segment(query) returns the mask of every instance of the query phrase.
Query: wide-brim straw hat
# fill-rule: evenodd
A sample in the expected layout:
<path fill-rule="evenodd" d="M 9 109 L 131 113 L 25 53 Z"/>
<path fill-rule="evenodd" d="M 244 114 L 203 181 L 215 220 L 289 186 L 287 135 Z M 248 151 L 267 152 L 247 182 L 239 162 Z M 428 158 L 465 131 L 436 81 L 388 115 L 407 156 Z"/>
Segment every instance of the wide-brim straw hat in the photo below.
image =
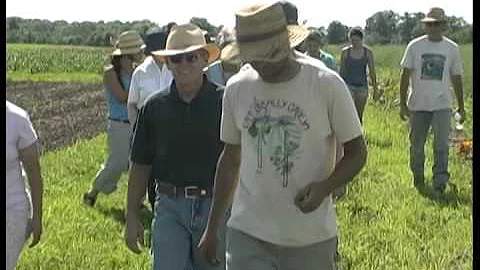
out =
<path fill-rule="evenodd" d="M 240 67 L 241 63 L 241 60 L 239 54 L 238 48 L 234 43 L 230 43 L 223 48 L 221 52 L 220 59 L 224 68 L 225 71 L 232 72 L 237 72 Z"/>
<path fill-rule="evenodd" d="M 288 25 L 283 8 L 279 2 L 268 4 L 257 4 L 240 10 L 235 13 L 236 19 L 236 46 L 238 46 L 240 57 L 247 62 L 257 60 L 262 61 L 275 62 L 285 58 L 291 53 L 291 49 L 302 43 L 311 32 L 306 27 L 296 24 Z"/>
<path fill-rule="evenodd" d="M 121 55 L 136 54 L 142 52 L 145 48 L 146 46 L 141 36 L 136 31 L 130 30 L 131 31 L 126 31 L 120 34 L 114 46 L 114 50 L 111 55 Z"/>
<path fill-rule="evenodd" d="M 427 23 L 430 22 L 446 22 L 447 20 L 447 18 L 443 9 L 442 8 L 434 7 L 435 8 L 431 8 L 429 12 L 427 13 L 426 17 L 421 20 L 421 22 Z"/>
<path fill-rule="evenodd" d="M 166 57 L 181 54 L 183 54 L 201 49 L 205 49 L 208 53 L 208 63 L 211 63 L 218 59 L 220 54 L 220 50 L 215 44 L 211 43 L 206 43 L 205 37 L 203 32 L 198 26 L 189 23 L 189 24 L 180 25 L 176 25 L 172 27 L 170 32 L 167 38 L 166 46 L 164 50 L 152 51 L 152 54 L 156 56 L 162 61 L 166 62 Z"/>

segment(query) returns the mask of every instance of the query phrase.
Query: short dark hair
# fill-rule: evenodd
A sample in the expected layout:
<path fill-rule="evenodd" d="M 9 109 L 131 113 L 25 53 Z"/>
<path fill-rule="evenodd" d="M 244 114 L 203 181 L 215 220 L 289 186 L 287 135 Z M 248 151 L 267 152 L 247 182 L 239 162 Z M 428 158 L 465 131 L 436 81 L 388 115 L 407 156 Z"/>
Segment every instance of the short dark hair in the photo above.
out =
<path fill-rule="evenodd" d="M 356 36 L 360 37 L 362 40 L 364 35 L 363 32 L 360 28 L 353 28 L 349 31 L 348 35 L 349 37 Z"/>
<path fill-rule="evenodd" d="M 281 6 L 284 12 L 287 22 L 287 24 L 292 25 L 298 25 L 298 10 L 296 6 L 292 3 L 287 1 L 279 1 L 279 3 Z"/>

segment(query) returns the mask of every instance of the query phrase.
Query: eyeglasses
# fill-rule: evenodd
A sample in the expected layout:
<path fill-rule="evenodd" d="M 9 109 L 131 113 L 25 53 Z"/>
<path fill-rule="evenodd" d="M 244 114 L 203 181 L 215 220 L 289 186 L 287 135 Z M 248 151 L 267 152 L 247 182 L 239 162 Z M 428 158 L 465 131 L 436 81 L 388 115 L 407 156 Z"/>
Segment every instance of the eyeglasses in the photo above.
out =
<path fill-rule="evenodd" d="M 171 56 L 170 55 L 169 59 L 172 63 L 176 64 L 180 63 L 184 58 L 187 62 L 188 63 L 192 63 L 197 61 L 198 57 L 199 56 L 195 53 L 185 53 L 187 54 L 183 54 Z"/>

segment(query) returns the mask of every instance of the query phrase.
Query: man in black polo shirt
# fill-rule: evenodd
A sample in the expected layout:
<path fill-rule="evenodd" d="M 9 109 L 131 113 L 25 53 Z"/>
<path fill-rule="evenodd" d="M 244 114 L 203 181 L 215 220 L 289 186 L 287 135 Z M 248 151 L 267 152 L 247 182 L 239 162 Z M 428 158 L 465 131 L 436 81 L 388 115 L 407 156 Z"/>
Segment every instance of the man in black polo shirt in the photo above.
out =
<path fill-rule="evenodd" d="M 139 205 L 145 190 L 148 178 L 151 173 L 156 182 L 156 202 L 154 220 L 152 224 L 152 240 L 153 270 L 186 269 L 213 269 L 197 255 L 196 248 L 206 224 L 210 207 L 217 160 L 224 147 L 219 137 L 223 89 L 208 81 L 202 70 L 206 66 L 218 58 L 220 51 L 214 44 L 207 44 L 200 28 L 191 24 L 173 26 L 167 40 L 166 49 L 151 53 L 166 63 L 173 75 L 174 79 L 170 87 L 149 97 L 138 116 L 132 144 L 131 157 L 132 164 L 129 175 L 126 229 L 126 242 L 129 249 L 137 253 L 141 252 L 137 243 L 143 243 L 143 229 L 138 221 Z M 219 256 L 224 256 L 224 229 L 218 234 L 219 244 Z"/>

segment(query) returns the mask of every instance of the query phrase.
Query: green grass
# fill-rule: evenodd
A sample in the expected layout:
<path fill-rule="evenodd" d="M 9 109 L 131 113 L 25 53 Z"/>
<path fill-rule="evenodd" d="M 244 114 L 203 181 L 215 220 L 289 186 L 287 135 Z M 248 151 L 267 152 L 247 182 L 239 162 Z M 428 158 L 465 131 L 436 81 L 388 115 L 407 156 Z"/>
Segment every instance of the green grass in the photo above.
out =
<path fill-rule="evenodd" d="M 430 198 L 427 194 L 420 194 L 413 188 L 409 166 L 408 126 L 399 120 L 398 107 L 368 103 L 364 117 L 364 121 L 369 153 L 366 166 L 350 185 L 346 196 L 337 203 L 338 220 L 342 269 L 424 269 L 428 270 L 461 269 L 472 269 L 472 163 L 461 158 L 452 147 L 449 166 L 452 186 L 447 189 L 447 199 L 438 201 Z M 123 240 L 124 219 L 123 214 L 126 198 L 126 174 L 120 179 L 118 191 L 109 196 L 100 196 L 94 209 L 88 208 L 81 203 L 81 195 L 89 186 L 105 156 L 105 134 L 88 141 L 80 141 L 74 146 L 45 154 L 42 158 L 42 167 L 45 184 L 44 213 L 44 233 L 41 243 L 33 249 L 25 248 L 17 269 L 150 269 L 150 256 L 147 249 L 139 256 L 128 251 Z M 374 48 L 379 78 L 393 98 L 398 90 L 399 63 L 404 46 Z M 472 110 L 472 45 L 461 46 L 465 71 L 466 107 L 469 114 Z M 430 137 L 427 143 L 426 177 L 431 180 L 432 150 Z M 472 115 L 466 122 L 467 135 L 472 133 Z M 150 217 L 144 216 L 144 222 Z"/>
<path fill-rule="evenodd" d="M 462 159 L 452 150 L 450 157 L 451 181 L 457 188 L 447 188 L 447 200 L 436 201 L 420 194 L 413 188 L 408 165 L 408 127 L 400 121 L 397 110 L 380 108 L 369 102 L 364 116 L 369 153 L 366 166 L 349 187 L 347 194 L 337 205 L 341 252 L 343 269 L 471 269 L 472 259 L 472 237 L 471 162 Z M 33 249 L 24 251 L 17 269 L 150 269 L 150 256 L 147 249 L 139 256 L 128 251 L 123 241 L 123 214 L 126 198 L 126 174 L 120 181 L 118 191 L 109 196 L 100 196 L 94 209 L 84 206 L 81 202 L 81 195 L 88 187 L 105 155 L 105 134 L 89 141 L 81 141 L 71 147 L 55 152 L 48 153 L 42 157 L 42 166 L 45 185 L 44 214 L 44 233 L 41 244 Z M 432 162 L 431 141 L 428 140 L 426 174 L 431 179 L 430 167 Z"/>
<path fill-rule="evenodd" d="M 101 74 L 91 73 L 82 73 L 78 72 L 72 73 L 43 73 L 31 74 L 28 72 L 21 71 L 15 72 L 11 72 L 7 71 L 7 82 L 69 82 L 76 83 L 74 82 L 91 83 L 102 83 L 102 78 Z"/>

